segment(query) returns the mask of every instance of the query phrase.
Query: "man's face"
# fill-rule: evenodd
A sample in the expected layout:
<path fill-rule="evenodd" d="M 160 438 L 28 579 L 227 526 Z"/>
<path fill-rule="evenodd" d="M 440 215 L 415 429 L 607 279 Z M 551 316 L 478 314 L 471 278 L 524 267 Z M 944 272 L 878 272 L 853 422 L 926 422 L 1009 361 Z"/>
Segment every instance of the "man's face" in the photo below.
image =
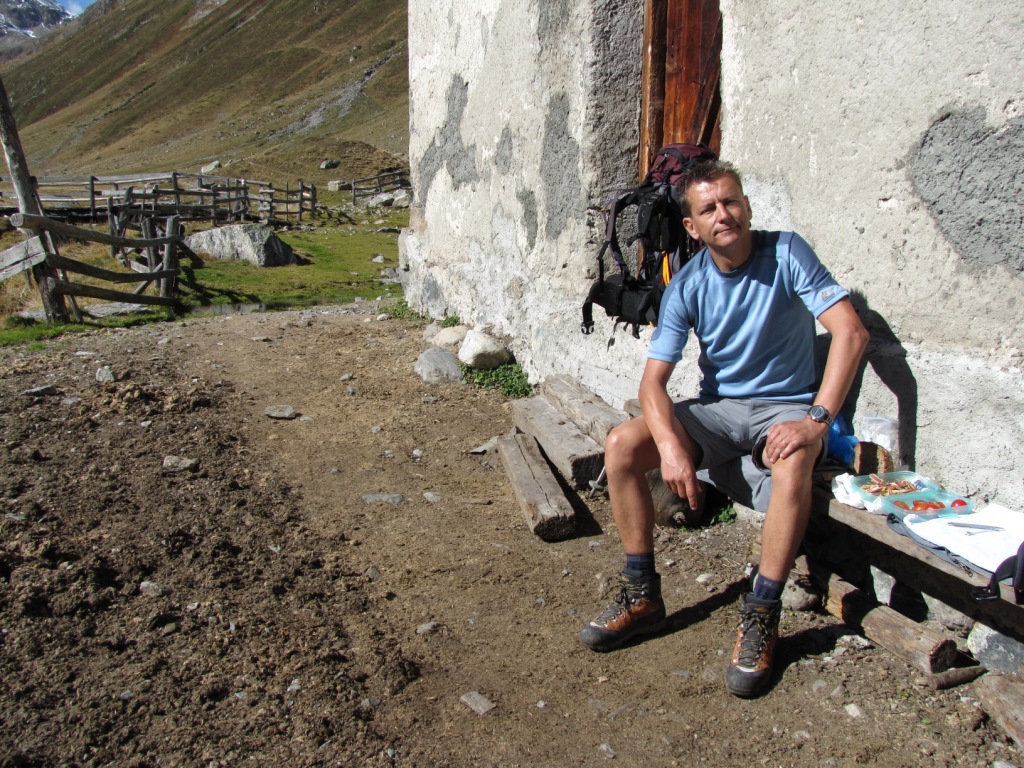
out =
<path fill-rule="evenodd" d="M 725 248 L 747 238 L 750 231 L 751 209 L 739 183 L 732 177 L 726 175 L 710 181 L 699 182 L 690 186 L 687 192 L 690 212 L 683 220 L 684 225 L 691 236 L 698 237 L 713 249 Z"/>

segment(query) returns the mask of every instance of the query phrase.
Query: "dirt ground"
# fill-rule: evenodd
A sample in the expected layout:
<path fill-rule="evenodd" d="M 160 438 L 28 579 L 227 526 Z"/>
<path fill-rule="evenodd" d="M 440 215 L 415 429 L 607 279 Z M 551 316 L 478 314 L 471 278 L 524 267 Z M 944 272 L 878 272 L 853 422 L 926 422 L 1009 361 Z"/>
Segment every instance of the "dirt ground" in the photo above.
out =
<path fill-rule="evenodd" d="M 576 633 L 609 599 L 607 580 L 622 567 L 617 537 L 605 499 L 584 499 L 593 515 L 575 539 L 543 544 L 526 527 L 497 455 L 472 451 L 511 427 L 507 400 L 462 384 L 425 385 L 412 368 L 424 345 L 421 321 L 380 318 L 372 302 L 350 307 L 202 319 L 67 337 L 36 351 L 0 350 L 0 766 L 536 766 L 961 766 L 1024 765 L 1020 754 L 973 700 L 970 686 L 935 693 L 914 685 L 919 672 L 819 613 L 784 613 L 778 675 L 766 695 L 754 701 L 735 700 L 723 690 L 725 651 L 731 644 L 740 584 L 754 532 L 746 523 L 659 531 L 657 554 L 672 621 L 668 633 L 610 654 L 596 654 L 577 644 Z M 462 700 L 474 691 L 495 706 L 479 715 Z M 293 420 L 272 420 L 264 409 L 289 405 L 300 415 Z"/>

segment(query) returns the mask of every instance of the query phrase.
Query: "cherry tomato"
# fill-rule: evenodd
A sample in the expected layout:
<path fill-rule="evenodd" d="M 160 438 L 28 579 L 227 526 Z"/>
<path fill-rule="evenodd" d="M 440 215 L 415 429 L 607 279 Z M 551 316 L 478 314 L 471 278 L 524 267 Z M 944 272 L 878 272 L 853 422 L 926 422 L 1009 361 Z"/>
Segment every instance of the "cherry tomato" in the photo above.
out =
<path fill-rule="evenodd" d="M 955 508 L 958 507 L 964 507 L 968 506 L 968 501 L 961 499 L 957 499 L 951 502 L 950 506 Z"/>

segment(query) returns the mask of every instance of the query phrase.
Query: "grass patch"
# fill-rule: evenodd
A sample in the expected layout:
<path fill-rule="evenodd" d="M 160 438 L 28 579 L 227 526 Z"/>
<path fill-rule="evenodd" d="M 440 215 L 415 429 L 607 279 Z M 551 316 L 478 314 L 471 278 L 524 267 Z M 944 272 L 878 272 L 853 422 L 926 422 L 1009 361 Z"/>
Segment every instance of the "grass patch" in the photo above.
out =
<path fill-rule="evenodd" d="M 453 327 L 457 326 L 461 324 L 461 319 L 457 316 L 447 316 L 440 321 L 440 327 L 445 328 Z"/>
<path fill-rule="evenodd" d="M 387 309 L 387 313 L 391 318 L 402 319 L 425 320 L 425 316 L 411 308 L 406 301 L 402 299 L 390 305 Z"/>
<path fill-rule="evenodd" d="M 247 262 L 207 259 L 182 264 L 183 274 L 181 284 L 186 302 L 193 305 L 251 304 L 270 309 L 298 308 L 323 304 L 345 304 L 360 298 L 392 298 L 401 295 L 400 285 L 381 282 L 381 270 L 397 266 L 397 235 L 392 230 L 400 228 L 407 220 L 407 212 L 390 212 L 385 218 L 365 223 L 303 231 L 279 232 L 280 239 L 292 247 L 300 260 L 300 264 L 267 268 L 259 268 Z"/>
<path fill-rule="evenodd" d="M 490 370 L 472 369 L 464 364 L 460 364 L 466 381 L 488 391 L 497 389 L 509 398 L 520 398 L 532 395 L 533 391 L 524 372 L 518 363 L 509 363 Z"/>
<path fill-rule="evenodd" d="M 170 312 L 162 309 L 157 312 L 108 317 L 98 320 L 91 319 L 85 322 L 53 323 L 17 316 L 5 317 L 0 324 L 0 347 L 6 346 L 27 345 L 26 350 L 33 351 L 43 348 L 42 341 L 51 340 L 65 335 L 103 328 L 124 328 L 172 320 L 173 316 Z"/>

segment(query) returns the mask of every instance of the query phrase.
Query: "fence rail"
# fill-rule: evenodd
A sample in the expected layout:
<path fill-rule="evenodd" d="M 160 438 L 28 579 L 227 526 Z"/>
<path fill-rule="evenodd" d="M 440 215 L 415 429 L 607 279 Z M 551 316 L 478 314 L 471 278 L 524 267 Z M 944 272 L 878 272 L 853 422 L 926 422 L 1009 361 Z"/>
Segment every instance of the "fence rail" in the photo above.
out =
<path fill-rule="evenodd" d="M 109 176 L 40 176 L 33 179 L 39 203 L 50 213 L 70 218 L 96 220 L 105 216 L 129 214 L 177 215 L 184 221 L 203 221 L 224 222 L 250 220 L 277 222 L 302 221 L 304 215 L 311 216 L 315 211 L 317 200 L 316 187 L 301 180 L 295 185 L 276 186 L 274 182 L 171 171 L 158 173 Z M 0 211 L 7 213 L 18 209 L 11 176 L 0 176 Z"/>
<path fill-rule="evenodd" d="M 81 297 L 164 306 L 178 308 L 181 304 L 175 293 L 181 255 L 195 256 L 184 244 L 178 217 L 170 216 L 163 225 L 161 234 L 154 232 L 158 227 L 151 218 L 143 222 L 143 230 L 148 236 L 141 238 L 122 237 L 79 227 L 49 217 L 32 214 L 15 213 L 9 216 L 14 227 L 37 232 L 35 236 L 0 253 L 0 281 L 43 263 L 53 271 L 54 278 L 48 281 L 44 289 L 50 293 L 48 305 L 63 307 L 62 297 L 70 297 L 77 321 L 82 319 L 73 298 Z M 131 271 L 123 272 L 98 267 L 59 254 L 51 234 L 68 239 L 82 240 L 110 245 L 114 255 Z M 68 279 L 68 272 L 116 284 L 138 283 L 132 292 L 76 282 Z M 153 283 L 157 289 L 156 295 L 143 293 Z"/>
<path fill-rule="evenodd" d="M 359 197 L 366 197 L 397 189 L 403 186 L 404 173 L 399 170 L 382 173 L 376 176 L 351 181 L 352 202 L 356 203 Z"/>

